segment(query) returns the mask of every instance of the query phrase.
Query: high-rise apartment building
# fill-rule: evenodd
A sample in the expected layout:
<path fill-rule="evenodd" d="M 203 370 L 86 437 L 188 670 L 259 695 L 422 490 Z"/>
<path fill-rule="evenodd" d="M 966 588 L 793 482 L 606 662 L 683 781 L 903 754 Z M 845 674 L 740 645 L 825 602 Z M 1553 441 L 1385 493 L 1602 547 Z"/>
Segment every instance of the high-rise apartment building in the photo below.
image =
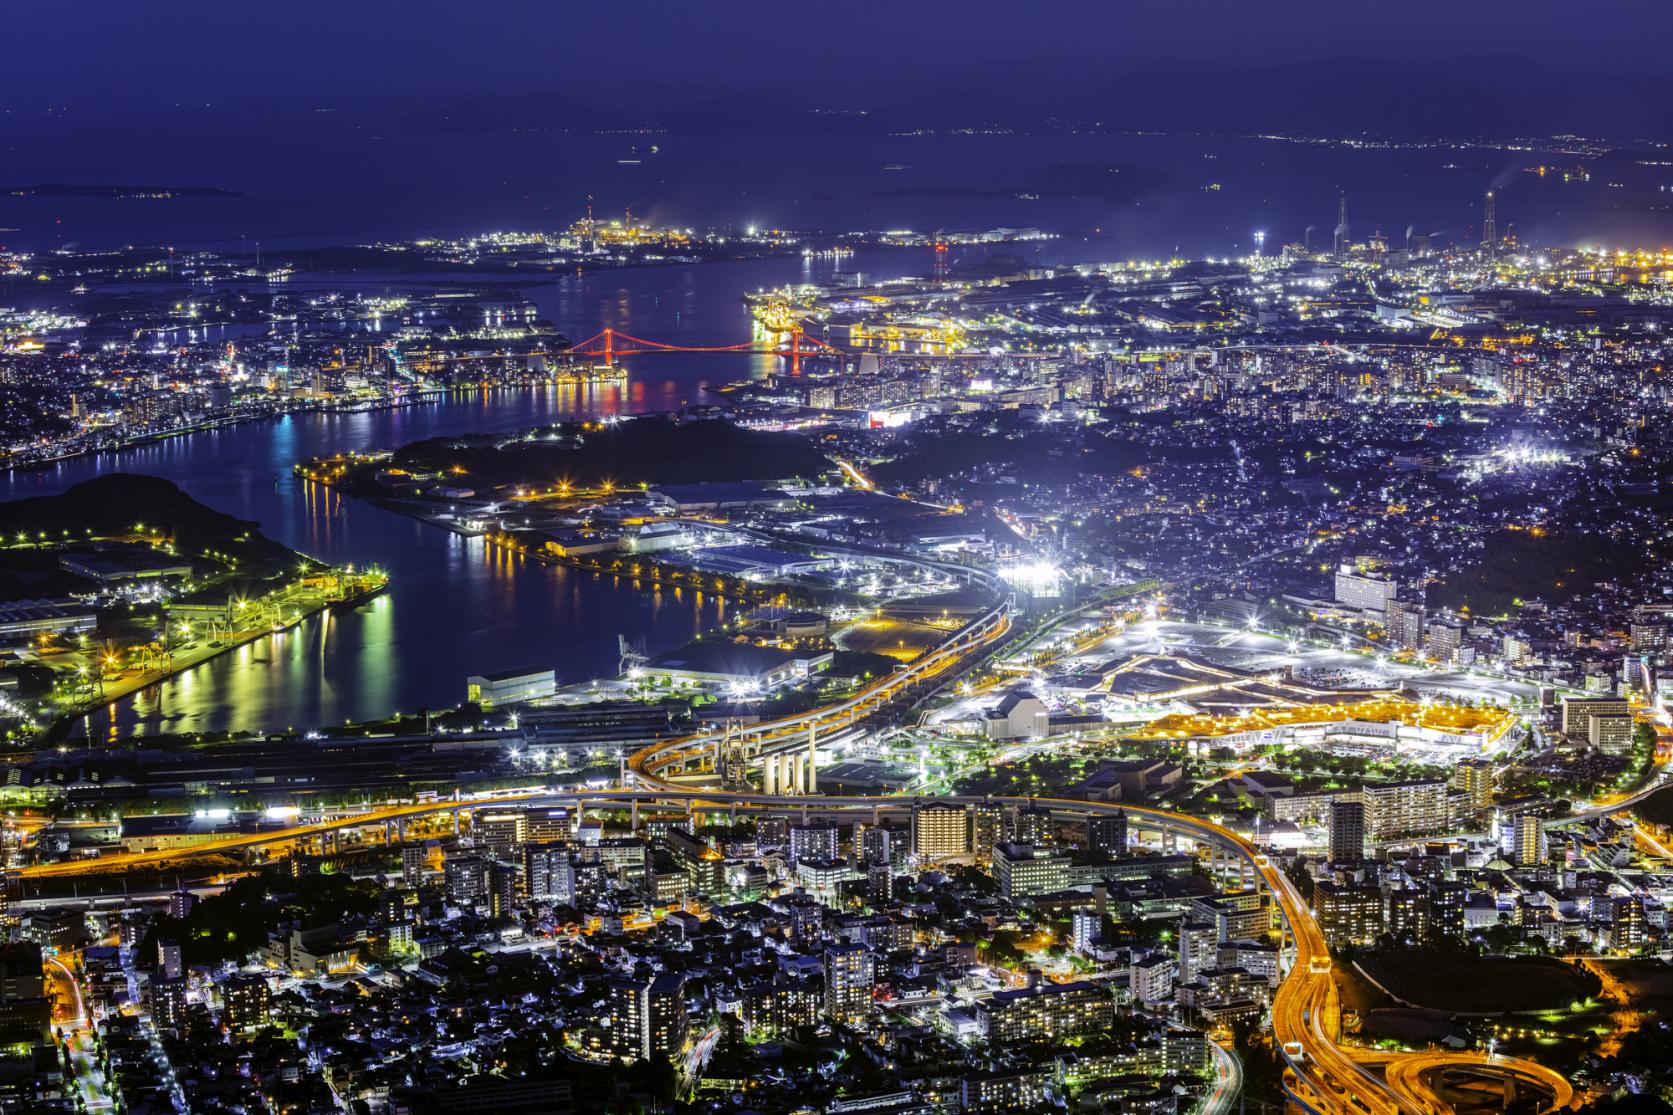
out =
<path fill-rule="evenodd" d="M 799 862 L 804 859 L 827 861 L 839 858 L 840 830 L 833 824 L 793 825 L 789 831 L 789 857 L 792 862 Z"/>
<path fill-rule="evenodd" d="M 1416 604 L 1397 600 L 1389 600 L 1384 611 L 1384 628 L 1390 642 L 1396 649 L 1415 653 L 1422 650 L 1424 643 L 1424 613 L 1422 607 Z"/>
<path fill-rule="evenodd" d="M 1364 858 L 1366 827 L 1366 811 L 1362 801 L 1338 800 L 1331 803 L 1329 837 L 1329 857 L 1331 863 L 1346 864 L 1357 863 Z"/>
<path fill-rule="evenodd" d="M 1361 794 L 1365 808 L 1365 822 L 1368 838 L 1373 841 L 1444 832 L 1448 822 L 1447 781 L 1435 779 L 1406 781 L 1388 784 L 1362 786 Z"/>
<path fill-rule="evenodd" d="M 932 802 L 915 804 L 912 814 L 912 826 L 913 852 L 921 862 L 932 863 L 952 857 L 963 856 L 969 852 L 969 820 L 965 806 L 946 802 Z"/>
<path fill-rule="evenodd" d="M 1382 896 L 1377 887 L 1342 884 L 1326 880 L 1315 884 L 1314 906 L 1317 910 L 1321 930 L 1332 945 L 1360 945 L 1373 943 L 1382 930 Z"/>
<path fill-rule="evenodd" d="M 971 806 L 969 812 L 970 853 L 978 863 L 988 861 L 991 857 L 994 846 L 1004 840 L 1004 810 L 1001 805 L 991 802 L 978 802 Z"/>
<path fill-rule="evenodd" d="M 688 1018 L 683 975 L 667 971 L 647 980 L 620 979 L 612 982 L 607 1003 L 609 1030 L 606 1050 L 619 1059 L 627 1061 L 647 1060 L 657 1056 L 674 1056 L 684 1050 L 688 1035 Z"/>
<path fill-rule="evenodd" d="M 1492 762 L 1485 759 L 1463 759 L 1455 765 L 1451 781 L 1452 787 L 1464 794 L 1472 810 L 1479 811 L 1491 806 L 1496 785 L 1496 775 Z"/>
<path fill-rule="evenodd" d="M 1547 860 L 1547 842 L 1541 819 L 1533 813 L 1521 813 L 1516 816 L 1513 825 L 1513 851 L 1515 862 L 1520 867 L 1538 866 Z"/>
<path fill-rule="evenodd" d="M 1629 702 L 1624 698 L 1610 697 L 1592 697 L 1588 698 L 1566 698 L 1561 703 L 1559 730 L 1567 737 L 1577 740 L 1586 737 L 1588 730 L 1588 717 L 1593 715 L 1600 716 L 1630 716 Z"/>
<path fill-rule="evenodd" d="M 856 944 L 839 944 L 827 948 L 824 955 L 826 1013 L 835 1022 L 846 1025 L 864 1025 L 870 1014 L 875 981 L 872 955 L 864 946 Z"/>

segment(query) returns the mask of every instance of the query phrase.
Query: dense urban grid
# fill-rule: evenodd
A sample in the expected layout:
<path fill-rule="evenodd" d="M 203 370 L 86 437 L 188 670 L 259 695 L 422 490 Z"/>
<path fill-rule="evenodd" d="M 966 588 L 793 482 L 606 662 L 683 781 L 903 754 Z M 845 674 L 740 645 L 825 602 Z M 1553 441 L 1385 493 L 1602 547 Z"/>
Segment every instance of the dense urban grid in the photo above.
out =
<path fill-rule="evenodd" d="M 924 232 L 696 231 L 589 214 L 564 230 L 326 248 L 0 252 L 0 440 L 14 470 L 304 414 L 426 407 L 499 390 L 590 400 L 556 420 L 307 455 L 270 481 L 404 515 L 491 560 L 556 566 L 580 585 L 717 605 L 720 621 L 671 648 L 618 637 L 618 657 L 578 682 L 550 666 L 460 668 L 457 691 L 380 720 L 213 733 L 96 731 L 91 713 L 328 616 L 374 607 L 392 580 L 381 568 L 315 561 L 165 480 L 118 473 L 0 507 L 5 936 L 0 952 L 0 1110 L 82 1112 L 570 1111 L 1340 1113 L 1619 1111 L 1673 1092 L 1666 1047 L 1673 847 L 1670 507 L 1673 253 L 1528 244 L 1499 229 L 1490 192 L 1468 242 L 1366 232 L 1340 197 L 1332 235 L 1221 258 L 1044 263 L 1053 235 L 1033 228 Z M 555 327 L 525 289 L 551 273 L 858 255 L 905 261 L 911 274 L 739 291 L 754 335 L 716 346 Z M 747 353 L 757 371 L 668 410 L 627 407 L 625 393 L 656 358 Z"/>

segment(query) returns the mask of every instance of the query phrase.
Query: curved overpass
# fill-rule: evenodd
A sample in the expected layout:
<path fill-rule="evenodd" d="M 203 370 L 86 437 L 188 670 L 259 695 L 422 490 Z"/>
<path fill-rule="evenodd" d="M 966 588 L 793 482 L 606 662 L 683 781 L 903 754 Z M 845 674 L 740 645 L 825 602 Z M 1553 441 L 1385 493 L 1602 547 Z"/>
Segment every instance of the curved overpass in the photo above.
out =
<path fill-rule="evenodd" d="M 1535 1062 L 1524 1059 L 1459 1051 L 1431 1050 L 1417 1053 L 1393 1055 L 1373 1054 L 1361 1056 L 1362 1063 L 1385 1065 L 1385 1076 L 1392 1086 L 1418 1099 L 1426 1111 L 1444 1112 L 1450 1109 L 1436 1085 L 1436 1078 L 1450 1071 L 1464 1073 L 1486 1073 L 1496 1079 L 1532 1086 L 1549 1095 L 1550 1100 L 1541 1110 L 1542 1115 L 1570 1108 L 1575 1098 L 1575 1090 L 1570 1082 L 1559 1073 Z"/>
<path fill-rule="evenodd" d="M 988 607 L 932 650 L 864 688 L 850 698 L 806 712 L 738 729 L 718 729 L 656 742 L 632 754 L 627 765 L 638 783 L 651 788 L 680 789 L 684 778 L 689 787 L 694 765 L 698 779 L 708 781 L 719 776 L 715 763 L 723 746 L 742 746 L 752 758 L 768 750 L 814 740 L 817 736 L 853 727 L 920 686 L 955 672 L 1011 631 L 1009 589 L 998 576 L 970 567 L 878 550 L 836 546 L 820 548 L 832 554 L 853 554 L 939 573 L 985 590 L 993 599 Z M 774 534 L 744 530 L 736 532 L 771 542 L 784 541 Z"/>
<path fill-rule="evenodd" d="M 1448 1110 L 1424 1079 L 1437 1068 L 1471 1066 L 1538 1081 L 1557 1095 L 1559 1108 L 1572 1100 L 1573 1090 L 1560 1076 L 1530 1062 L 1471 1053 L 1421 1053 L 1406 1055 L 1355 1055 L 1340 1046 L 1340 1003 L 1327 945 L 1313 913 L 1286 876 L 1247 840 L 1213 820 L 1150 807 L 1069 799 L 1001 796 L 939 796 L 923 799 L 902 796 L 832 797 L 813 795 L 741 793 L 672 787 L 556 793 L 541 790 L 471 799 L 385 807 L 342 818 L 270 832 L 234 836 L 189 848 L 24 867 L 13 874 L 26 879 L 120 870 L 199 855 L 240 851 L 300 840 L 344 828 L 384 824 L 521 804 L 533 806 L 607 806 L 674 805 L 691 811 L 748 808 L 799 809 L 818 814 L 908 812 L 918 800 L 1045 806 L 1063 814 L 1124 813 L 1138 826 L 1217 845 L 1241 858 L 1270 887 L 1294 947 L 1294 959 L 1274 998 L 1272 1009 L 1273 1038 L 1286 1065 L 1285 1087 L 1297 1109 L 1323 1115 L 1438 1115 Z M 1372 1072 L 1372 1065 L 1384 1065 L 1386 1080 Z"/>

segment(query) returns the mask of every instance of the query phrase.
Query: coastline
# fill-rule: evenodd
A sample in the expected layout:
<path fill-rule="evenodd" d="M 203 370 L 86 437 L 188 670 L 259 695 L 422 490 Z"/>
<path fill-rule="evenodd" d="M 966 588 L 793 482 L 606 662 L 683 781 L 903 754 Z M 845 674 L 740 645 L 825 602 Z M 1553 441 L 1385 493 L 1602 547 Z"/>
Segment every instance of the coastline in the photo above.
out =
<path fill-rule="evenodd" d="M 184 436 L 276 421 L 302 414 L 361 413 L 383 411 L 433 403 L 456 390 L 464 389 L 433 387 L 416 390 L 399 397 L 359 403 L 353 406 L 300 406 L 271 413 L 243 416 L 234 415 L 200 422 L 188 426 L 136 436 L 115 444 L 77 450 L 29 461 L 0 463 L 0 472 L 27 472 L 43 470 L 64 462 L 108 454 L 118 454 Z"/>
<path fill-rule="evenodd" d="M 234 630 L 169 651 L 166 664 L 158 668 L 129 670 L 93 683 L 101 688 L 97 696 L 57 715 L 52 722 L 53 727 L 108 706 L 265 637 L 283 634 L 323 612 L 359 606 L 388 590 L 389 579 L 381 573 L 349 574 L 333 566 L 311 575 L 310 580 L 329 574 L 332 586 L 300 584 L 280 592 L 278 600 L 264 599 L 254 607 L 253 618 L 266 625 Z M 338 578 L 350 578 L 342 594 L 337 593 Z"/>
<path fill-rule="evenodd" d="M 633 568 L 619 569 L 602 563 L 600 558 L 558 554 L 546 549 L 532 549 L 517 545 L 504 534 L 466 528 L 425 513 L 402 500 L 370 496 L 307 473 L 301 461 L 292 469 L 305 480 L 378 508 L 466 538 L 481 538 L 489 545 L 541 563 L 605 577 L 678 590 L 689 588 L 701 595 L 710 595 L 741 604 L 759 604 L 781 593 L 766 591 L 734 578 L 685 574 L 644 558 L 638 559 Z M 617 561 L 630 559 L 631 555 L 610 555 Z"/>

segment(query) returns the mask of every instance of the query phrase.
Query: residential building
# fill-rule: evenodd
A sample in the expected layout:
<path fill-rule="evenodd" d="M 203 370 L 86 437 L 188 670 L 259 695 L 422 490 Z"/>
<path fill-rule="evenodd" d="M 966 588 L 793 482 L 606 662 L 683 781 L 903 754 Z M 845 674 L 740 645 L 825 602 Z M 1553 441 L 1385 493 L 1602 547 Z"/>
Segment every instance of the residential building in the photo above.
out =
<path fill-rule="evenodd" d="M 915 804 L 912 814 L 913 852 L 921 862 L 930 863 L 966 855 L 969 851 L 969 820 L 965 806 L 944 802 L 930 802 Z"/>
<path fill-rule="evenodd" d="M 838 944 L 825 949 L 824 956 L 825 992 L 825 1011 L 832 1020 L 842 1025 L 863 1025 L 869 1018 L 875 984 L 873 957 L 865 947 L 857 944 Z"/>
<path fill-rule="evenodd" d="M 1364 856 L 1366 828 L 1365 806 L 1363 802 L 1344 800 L 1338 800 L 1331 803 L 1329 838 L 1329 858 L 1331 863 L 1342 864 L 1358 863 Z"/>
<path fill-rule="evenodd" d="M 1329 880 L 1321 880 L 1315 884 L 1314 906 L 1317 911 L 1321 930 L 1332 945 L 1359 945 L 1372 943 L 1382 931 L 1382 895 L 1376 887 L 1337 883 Z"/>
<path fill-rule="evenodd" d="M 1114 1021 L 1114 998 L 1106 988 L 1090 982 L 1076 982 L 1002 991 L 974 1004 L 980 1033 L 991 1042 L 1054 1041 L 1083 1034 L 1107 1031 Z"/>
<path fill-rule="evenodd" d="M 647 1060 L 659 1056 L 674 1056 L 684 1050 L 688 1036 L 688 1017 L 683 974 L 667 972 L 646 980 L 619 979 L 611 983 L 608 1001 L 608 1028 L 607 1050 L 618 1059 L 629 1061 Z"/>
<path fill-rule="evenodd" d="M 1365 825 L 1370 841 L 1380 841 L 1401 837 L 1445 832 L 1449 816 L 1447 800 L 1447 781 L 1436 779 L 1406 781 L 1388 784 L 1362 786 L 1361 793 L 1365 808 Z"/>

